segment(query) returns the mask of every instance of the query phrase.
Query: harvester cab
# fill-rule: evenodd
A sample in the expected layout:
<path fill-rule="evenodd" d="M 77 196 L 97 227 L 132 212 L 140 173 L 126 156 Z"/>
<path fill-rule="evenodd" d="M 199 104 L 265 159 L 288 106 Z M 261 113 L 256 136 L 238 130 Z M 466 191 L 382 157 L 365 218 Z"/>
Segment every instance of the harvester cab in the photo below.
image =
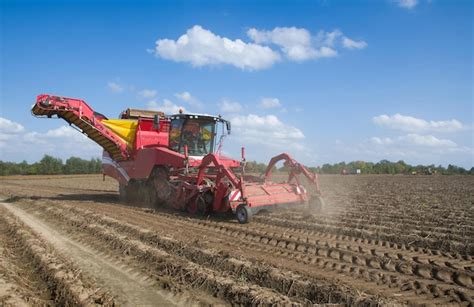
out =
<path fill-rule="evenodd" d="M 225 136 L 230 134 L 230 122 L 225 120 L 220 116 L 215 116 L 204 114 L 189 114 L 180 113 L 170 116 L 169 144 L 170 149 L 182 154 L 188 154 L 193 157 L 202 157 L 210 153 L 220 154 L 220 150 Z M 187 153 L 185 152 L 187 148 Z"/>
<path fill-rule="evenodd" d="M 153 207 L 162 204 L 193 213 L 208 214 L 213 212 L 234 213 L 240 223 L 246 223 L 259 211 L 302 204 L 312 204 L 318 211 L 323 205 L 317 174 L 313 173 L 285 153 L 279 154 L 271 159 L 262 178 L 245 173 L 245 152 L 242 147 L 241 161 L 223 156 L 221 152 L 224 137 L 231 133 L 231 124 L 219 116 L 181 113 L 169 116 L 159 111 L 128 109 L 120 114 L 119 119 L 110 119 L 95 111 L 83 100 L 44 94 L 38 96 L 32 111 L 34 116 L 51 118 L 53 115 L 63 119 L 94 141 L 104 149 L 102 164 L 104 174 L 118 180 L 121 199 L 136 206 Z M 276 164 L 282 160 L 288 172 L 288 177 L 276 181 L 272 181 L 272 172 Z"/>

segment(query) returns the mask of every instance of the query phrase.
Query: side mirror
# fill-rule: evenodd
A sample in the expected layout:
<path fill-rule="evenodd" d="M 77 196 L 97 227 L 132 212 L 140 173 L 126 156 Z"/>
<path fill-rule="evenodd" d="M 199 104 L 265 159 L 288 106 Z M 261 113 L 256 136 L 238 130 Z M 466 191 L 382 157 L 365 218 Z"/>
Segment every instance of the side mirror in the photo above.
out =
<path fill-rule="evenodd" d="M 226 121 L 226 126 L 229 136 L 231 133 L 231 123 L 228 121 Z"/>
<path fill-rule="evenodd" d="M 154 115 L 153 122 L 153 127 L 155 130 L 159 130 L 159 126 L 160 120 L 159 115 L 155 114 L 157 115 Z"/>

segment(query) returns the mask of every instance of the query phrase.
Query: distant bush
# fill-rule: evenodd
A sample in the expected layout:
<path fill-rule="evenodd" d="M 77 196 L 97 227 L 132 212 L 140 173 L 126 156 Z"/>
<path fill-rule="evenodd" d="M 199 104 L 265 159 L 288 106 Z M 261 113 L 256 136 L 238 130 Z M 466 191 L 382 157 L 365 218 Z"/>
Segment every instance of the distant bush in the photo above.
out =
<path fill-rule="evenodd" d="M 361 174 L 441 174 L 445 175 L 466 174 L 474 175 L 474 166 L 469 170 L 464 169 L 464 168 L 449 164 L 447 168 L 440 165 L 437 166 L 433 165 L 419 165 L 413 166 L 406 163 L 402 160 L 396 162 L 392 162 L 387 160 L 382 160 L 376 163 L 361 161 L 355 161 L 347 163 L 343 162 L 332 164 L 325 164 L 320 167 L 312 167 L 312 171 L 325 174 L 339 174 L 344 172 L 348 174 L 356 174 L 358 169 Z"/>
<path fill-rule="evenodd" d="M 72 157 L 66 160 L 65 165 L 62 160 L 48 155 L 46 155 L 38 162 L 29 164 L 25 161 L 18 163 L 0 161 L 0 176 L 11 175 L 40 175 L 63 174 L 82 174 L 101 173 L 101 160 L 97 158 L 94 158 L 90 160 L 86 160 L 76 157 Z"/>

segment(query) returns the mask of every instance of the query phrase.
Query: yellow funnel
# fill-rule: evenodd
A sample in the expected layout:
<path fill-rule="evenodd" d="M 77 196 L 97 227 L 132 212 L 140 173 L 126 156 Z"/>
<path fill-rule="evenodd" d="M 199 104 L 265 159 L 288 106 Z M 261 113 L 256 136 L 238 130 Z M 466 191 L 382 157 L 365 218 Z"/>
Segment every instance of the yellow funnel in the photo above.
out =
<path fill-rule="evenodd" d="M 115 134 L 126 142 L 128 147 L 133 147 L 135 139 L 136 131 L 138 124 L 136 120 L 122 119 L 113 119 L 109 120 L 102 120 L 101 122 L 107 127 L 115 133 Z"/>

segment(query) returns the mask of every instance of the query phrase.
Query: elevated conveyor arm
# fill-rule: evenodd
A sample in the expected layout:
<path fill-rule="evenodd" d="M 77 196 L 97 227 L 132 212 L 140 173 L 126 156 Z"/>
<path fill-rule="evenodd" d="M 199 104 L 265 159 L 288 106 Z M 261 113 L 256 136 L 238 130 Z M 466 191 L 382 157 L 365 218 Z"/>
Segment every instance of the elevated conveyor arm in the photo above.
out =
<path fill-rule="evenodd" d="M 128 159 L 130 154 L 127 148 L 127 143 L 101 122 L 106 118 L 102 115 L 94 111 L 85 101 L 77 99 L 44 94 L 38 96 L 35 104 L 32 108 L 32 113 L 36 116 L 46 117 L 50 118 L 54 115 L 63 119 L 71 125 L 75 126 L 109 153 L 112 158 L 117 161 Z"/>

